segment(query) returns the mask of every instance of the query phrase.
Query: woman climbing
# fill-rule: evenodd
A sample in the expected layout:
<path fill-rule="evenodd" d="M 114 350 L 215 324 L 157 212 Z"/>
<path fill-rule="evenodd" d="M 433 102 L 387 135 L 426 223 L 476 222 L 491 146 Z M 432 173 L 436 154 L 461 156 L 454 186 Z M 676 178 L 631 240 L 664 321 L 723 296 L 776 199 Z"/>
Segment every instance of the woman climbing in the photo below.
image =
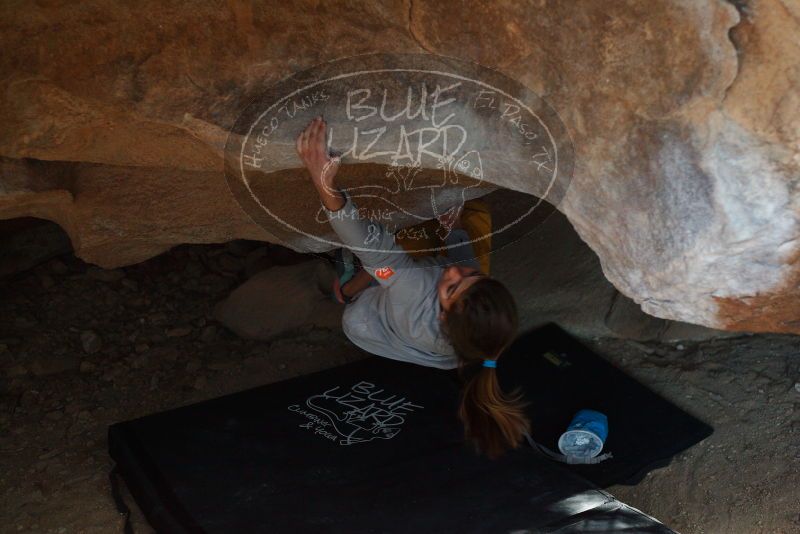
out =
<path fill-rule="evenodd" d="M 378 222 L 358 218 L 356 207 L 348 192 L 336 190 L 335 179 L 340 160 L 330 156 L 326 144 L 326 124 L 321 116 L 314 119 L 298 137 L 296 143 L 297 153 L 310 173 L 330 223 L 341 240 L 361 261 L 363 269 L 341 288 L 342 296 L 348 300 L 343 317 L 343 331 L 352 342 L 368 352 L 393 359 L 444 369 L 457 368 L 463 385 L 458 416 L 464 425 L 465 437 L 490 458 L 496 458 L 508 449 L 518 447 L 530 427 L 519 392 L 510 397 L 501 391 L 494 369 L 500 356 L 515 338 L 518 322 L 516 306 L 512 296 L 503 284 L 480 271 L 476 260 L 453 263 L 454 257 L 412 258 Z"/>

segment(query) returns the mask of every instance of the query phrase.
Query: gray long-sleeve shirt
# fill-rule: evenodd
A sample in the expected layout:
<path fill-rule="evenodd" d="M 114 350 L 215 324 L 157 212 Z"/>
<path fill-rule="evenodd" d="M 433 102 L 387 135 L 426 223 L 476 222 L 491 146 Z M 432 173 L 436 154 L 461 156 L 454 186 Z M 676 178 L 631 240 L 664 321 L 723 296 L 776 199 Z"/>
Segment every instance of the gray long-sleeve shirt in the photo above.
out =
<path fill-rule="evenodd" d="M 444 369 L 453 369 L 459 364 L 453 348 L 441 332 L 439 319 L 440 307 L 437 285 L 445 266 L 454 263 L 480 268 L 469 243 L 449 250 L 448 256 L 426 257 L 415 260 L 400 246 L 380 222 L 359 217 L 357 207 L 348 192 L 342 192 L 347 202 L 338 212 L 323 208 L 333 228 L 343 243 L 359 257 L 364 268 L 380 284 L 364 290 L 355 301 L 347 305 L 343 317 L 343 330 L 350 340 L 365 351 L 388 358 Z M 470 241 L 465 230 L 455 229 L 447 236 L 446 244 Z"/>

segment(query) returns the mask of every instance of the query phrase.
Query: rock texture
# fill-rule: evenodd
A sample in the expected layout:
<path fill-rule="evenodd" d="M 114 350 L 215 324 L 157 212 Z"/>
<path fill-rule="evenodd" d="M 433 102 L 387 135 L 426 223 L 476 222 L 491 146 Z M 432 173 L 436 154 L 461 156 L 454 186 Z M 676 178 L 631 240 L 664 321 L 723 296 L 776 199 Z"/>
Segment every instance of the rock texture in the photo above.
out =
<path fill-rule="evenodd" d="M 241 237 L 275 242 L 278 238 L 250 221 L 229 193 L 222 170 L 221 152 L 229 128 L 250 97 L 286 75 L 338 57 L 373 52 L 428 52 L 477 61 L 527 85 L 556 108 L 572 138 L 575 150 L 575 176 L 560 208 L 598 256 L 607 279 L 650 314 L 719 328 L 800 333 L 800 96 L 800 5 L 776 0 L 694 2 L 689 0 L 600 3 L 592 0 L 471 3 L 455 10 L 448 3 L 423 1 L 354 5 L 342 1 L 321 4 L 233 1 L 170 8 L 159 2 L 138 2 L 135 7 L 90 1 L 77 6 L 43 1 L 23 8 L 7 3 L 0 7 L 3 47 L 16 53 L 2 56 L 0 156 L 0 218 L 34 216 L 58 222 L 69 235 L 78 256 L 107 268 L 135 263 L 184 242 L 219 242 Z M 291 197 L 313 194 L 300 179 Z"/>
<path fill-rule="evenodd" d="M 324 260 L 318 259 L 294 265 L 273 267 L 255 275 L 233 291 L 229 297 L 217 305 L 214 312 L 215 319 L 243 338 L 268 340 L 278 335 L 313 323 L 317 326 L 332 327 L 340 326 L 344 306 L 337 304 L 323 292 L 332 283 L 335 272 L 331 273 L 332 267 Z"/>

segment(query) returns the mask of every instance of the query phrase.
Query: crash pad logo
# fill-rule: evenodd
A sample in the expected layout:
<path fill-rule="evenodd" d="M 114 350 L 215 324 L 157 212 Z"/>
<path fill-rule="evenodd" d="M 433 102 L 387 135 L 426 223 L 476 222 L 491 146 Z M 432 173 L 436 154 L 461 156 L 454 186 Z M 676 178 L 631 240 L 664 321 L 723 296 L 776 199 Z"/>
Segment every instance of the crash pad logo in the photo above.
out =
<path fill-rule="evenodd" d="M 296 404 L 290 405 L 288 409 L 305 417 L 308 421 L 299 427 L 311 430 L 316 434 L 342 445 L 350 445 L 367 442 L 377 439 L 391 439 L 399 433 L 408 415 L 424 407 L 413 403 L 404 397 L 391 394 L 369 382 L 362 381 L 348 388 L 336 386 L 320 394 L 309 397 L 303 406 Z"/>
<path fill-rule="evenodd" d="M 540 205 L 558 206 L 566 192 L 573 170 L 573 148 L 566 129 L 553 108 L 520 82 L 478 64 L 431 54 L 366 54 L 331 61 L 297 73 L 256 94 L 234 123 L 225 147 L 225 173 L 232 193 L 248 215 L 275 237 L 289 241 L 291 247 L 317 253 L 344 245 L 331 230 L 327 217 L 296 153 L 296 138 L 313 118 L 322 114 L 326 121 L 326 143 L 329 153 L 340 157 L 342 165 L 336 186 L 350 195 L 358 209 L 346 216 L 379 222 L 392 235 L 432 221 L 436 227 L 407 233 L 405 240 L 415 239 L 417 253 L 441 252 L 478 242 L 496 249 L 521 236 L 519 225 L 524 229 L 537 225 L 538 218 L 529 216 Z M 492 225 L 467 241 L 446 241 L 467 201 L 489 195 L 500 188 L 522 193 L 514 203 L 504 202 Z M 349 248 L 357 252 L 370 246 Z"/>

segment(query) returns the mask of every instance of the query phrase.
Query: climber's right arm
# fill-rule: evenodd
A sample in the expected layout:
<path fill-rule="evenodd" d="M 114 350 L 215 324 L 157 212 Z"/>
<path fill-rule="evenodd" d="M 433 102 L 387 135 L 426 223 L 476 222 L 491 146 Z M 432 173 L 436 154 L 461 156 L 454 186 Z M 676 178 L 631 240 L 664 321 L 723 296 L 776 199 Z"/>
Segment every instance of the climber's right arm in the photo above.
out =
<path fill-rule="evenodd" d="M 340 191 L 336 188 L 335 179 L 340 163 L 339 158 L 331 158 L 325 144 L 325 121 L 318 117 L 312 121 L 297 139 L 297 152 L 311 175 L 312 181 L 319 195 L 329 221 L 334 230 L 347 248 L 351 249 L 360 259 L 364 268 L 384 286 L 391 286 L 414 268 L 414 260 L 395 242 L 394 235 L 386 231 L 383 225 L 375 221 L 360 217 L 357 207 L 348 193 Z"/>

